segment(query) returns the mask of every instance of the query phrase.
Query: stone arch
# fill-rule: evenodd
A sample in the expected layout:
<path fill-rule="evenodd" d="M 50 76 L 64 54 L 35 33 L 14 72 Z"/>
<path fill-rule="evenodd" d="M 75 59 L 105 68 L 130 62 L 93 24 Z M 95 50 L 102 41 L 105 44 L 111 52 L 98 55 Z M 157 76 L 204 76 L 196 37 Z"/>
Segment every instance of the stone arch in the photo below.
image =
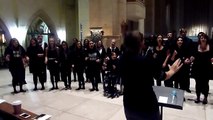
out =
<path fill-rule="evenodd" d="M 4 32 L 5 38 L 7 43 L 11 38 L 12 38 L 10 33 L 7 27 L 4 23 L 2 19 L 0 17 L 0 27 Z"/>
<path fill-rule="evenodd" d="M 35 20 L 39 18 L 43 20 L 47 25 L 51 32 L 51 34 L 52 32 L 57 39 L 58 36 L 56 30 L 56 28 L 53 21 L 52 20 L 49 16 L 44 10 L 41 9 L 39 10 L 33 14 L 31 18 L 29 19 L 29 23 L 27 25 L 29 30 L 30 25 L 35 21 L 33 20 Z"/>

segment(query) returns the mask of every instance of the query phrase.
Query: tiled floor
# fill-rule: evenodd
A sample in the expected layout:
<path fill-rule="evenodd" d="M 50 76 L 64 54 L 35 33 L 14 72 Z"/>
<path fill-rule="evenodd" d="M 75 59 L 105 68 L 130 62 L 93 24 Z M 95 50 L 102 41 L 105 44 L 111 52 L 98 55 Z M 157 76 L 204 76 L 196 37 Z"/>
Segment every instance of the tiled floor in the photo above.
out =
<path fill-rule="evenodd" d="M 11 77 L 9 71 L 6 69 L 2 69 L 0 72 L 0 98 L 5 100 L 10 103 L 15 100 L 21 100 L 23 103 L 23 108 L 34 112 L 38 114 L 44 113 L 52 115 L 51 120 L 125 120 L 122 103 L 122 96 L 113 99 L 104 97 L 103 95 L 102 84 L 100 84 L 100 90 L 97 92 L 90 92 L 88 89 L 91 87 L 91 83 L 86 83 L 86 89 L 82 91 L 76 91 L 78 84 L 77 82 L 73 82 L 72 86 L 73 90 L 62 90 L 63 86 L 63 82 L 59 82 L 59 90 L 49 91 L 51 85 L 49 81 L 49 75 L 48 80 L 46 84 L 46 90 L 42 91 L 39 90 L 35 92 L 31 90 L 33 89 L 32 75 L 26 70 L 26 79 L 28 84 L 24 87 L 29 90 L 26 93 L 12 94 Z M 192 93 L 185 93 L 186 102 L 184 104 L 183 110 L 178 110 L 164 107 L 164 120 L 213 120 L 213 97 L 211 93 L 213 93 L 213 81 L 210 81 L 210 88 L 209 103 L 205 106 L 201 104 L 195 104 L 191 99 L 195 99 L 194 85 L 194 81 L 195 80 L 191 79 L 191 87 Z"/>

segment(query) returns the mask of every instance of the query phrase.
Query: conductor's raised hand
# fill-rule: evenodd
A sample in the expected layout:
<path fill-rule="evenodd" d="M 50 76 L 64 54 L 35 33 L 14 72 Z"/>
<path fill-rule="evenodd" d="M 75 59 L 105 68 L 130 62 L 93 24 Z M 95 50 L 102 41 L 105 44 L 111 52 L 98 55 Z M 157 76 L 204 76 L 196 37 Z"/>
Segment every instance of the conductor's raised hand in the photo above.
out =
<path fill-rule="evenodd" d="M 173 73 L 175 73 L 182 67 L 183 63 L 181 63 L 181 59 L 177 59 L 172 65 L 171 67 L 169 64 L 169 69 L 175 72 Z"/>
<path fill-rule="evenodd" d="M 183 63 L 182 64 L 180 59 L 178 59 L 170 66 L 171 65 L 167 65 L 169 66 L 169 70 L 170 71 L 166 72 L 166 79 L 165 77 L 166 80 L 170 78 L 178 71 L 180 71 L 178 70 L 182 67 Z"/>

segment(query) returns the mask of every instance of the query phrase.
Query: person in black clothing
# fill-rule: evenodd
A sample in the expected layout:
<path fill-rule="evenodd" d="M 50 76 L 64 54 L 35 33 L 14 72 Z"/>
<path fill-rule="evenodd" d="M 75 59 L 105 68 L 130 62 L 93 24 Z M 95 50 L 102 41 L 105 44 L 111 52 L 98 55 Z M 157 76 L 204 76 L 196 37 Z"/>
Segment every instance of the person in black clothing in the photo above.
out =
<path fill-rule="evenodd" d="M 26 92 L 26 90 L 23 90 L 23 84 L 26 84 L 25 77 L 25 66 L 24 62 L 26 58 L 26 53 L 23 47 L 21 46 L 16 38 L 12 38 L 10 41 L 10 45 L 6 48 L 5 53 L 5 57 L 7 62 L 9 62 L 9 70 L 12 76 L 12 84 L 14 91 L 14 93 L 18 93 L 17 89 L 16 91 L 16 86 L 19 85 L 20 87 L 20 92 Z"/>
<path fill-rule="evenodd" d="M 193 41 L 186 36 L 187 31 L 183 28 L 181 28 L 180 31 L 180 35 L 183 39 L 183 48 L 186 55 L 186 57 L 184 63 L 185 64 L 182 69 L 183 70 L 185 74 L 183 74 L 182 78 L 184 82 L 184 90 L 185 90 L 190 93 L 191 93 L 190 86 L 190 67 L 191 61 L 190 59 L 194 50 L 193 43 Z"/>
<path fill-rule="evenodd" d="M 145 57 L 140 55 L 141 48 L 145 47 L 144 46 L 144 41 L 143 36 L 140 32 L 136 31 L 134 31 L 127 33 L 125 37 L 124 42 L 126 48 L 125 52 L 121 57 L 119 63 L 120 61 L 120 73 L 122 78 L 124 82 L 124 94 L 123 99 L 124 109 L 127 120 L 160 120 L 159 111 L 159 107 L 157 99 L 152 87 L 152 83 L 154 75 L 158 72 L 161 72 L 161 76 L 160 76 L 162 80 L 165 79 L 165 80 L 169 79 L 172 75 L 178 71 L 182 65 L 179 59 L 175 61 L 173 65 L 168 68 L 170 68 L 168 72 L 160 71 L 155 71 L 157 70 L 154 63 L 153 59 Z M 152 70 L 149 69 L 152 68 Z"/>
<path fill-rule="evenodd" d="M 115 39 L 112 39 L 111 42 L 111 46 L 107 48 L 107 54 L 106 52 L 108 59 L 111 57 L 111 53 L 114 52 L 116 53 L 119 58 L 120 52 L 120 51 L 118 47 L 117 48 Z"/>
<path fill-rule="evenodd" d="M 30 73 L 34 74 L 33 75 L 34 89 L 32 90 L 36 91 L 37 89 L 38 76 L 42 87 L 41 90 L 44 90 L 45 89 L 44 84 L 45 80 L 44 82 L 43 75 L 42 76 L 43 69 L 44 59 L 40 57 L 42 53 L 42 56 L 44 56 L 43 52 L 44 53 L 43 49 L 39 46 L 37 40 L 34 38 L 33 37 L 30 41 L 30 45 L 27 49 L 27 55 L 29 58 L 29 69 Z"/>
<path fill-rule="evenodd" d="M 83 48 L 84 54 L 87 53 L 87 52 L 89 48 L 89 40 L 88 39 L 84 39 L 83 44 Z M 88 67 L 86 61 L 85 63 L 85 68 L 84 69 L 86 80 L 84 81 L 89 82 L 90 82 L 88 74 Z"/>
<path fill-rule="evenodd" d="M 98 82 L 99 83 L 101 83 L 101 77 L 103 81 L 104 77 L 104 70 L 103 72 L 102 67 L 105 57 L 106 59 L 106 51 L 104 46 L 101 40 L 99 40 L 96 45 L 97 47 L 98 52 L 99 50 L 100 56 L 100 65 L 99 63 L 100 68 L 99 66 L 101 74 L 99 75 L 103 75 L 99 77 Z"/>
<path fill-rule="evenodd" d="M 46 73 L 47 69 L 45 62 L 45 50 L 47 46 L 48 46 L 46 42 L 43 41 L 43 36 L 42 35 L 38 35 L 37 38 L 37 42 L 38 40 L 39 47 L 41 47 L 43 52 L 39 53 L 38 56 L 41 61 L 40 60 L 41 63 L 39 64 L 41 64 L 42 78 L 45 83 L 47 80 L 47 71 Z"/>
<path fill-rule="evenodd" d="M 69 50 L 67 42 L 63 41 L 62 42 L 60 52 L 60 67 L 62 82 L 63 80 L 66 91 L 67 89 L 71 89 L 71 65 L 72 63 L 70 50 Z"/>
<path fill-rule="evenodd" d="M 212 47 L 209 42 L 208 36 L 206 34 L 202 33 L 198 38 L 199 39 L 198 42 L 197 49 L 194 53 L 193 57 L 194 57 L 192 69 L 192 75 L 195 79 L 196 83 L 195 89 L 196 87 L 196 92 L 197 98 L 195 101 L 195 103 L 199 103 L 200 101 L 200 97 L 201 93 L 204 94 L 203 104 L 207 104 L 208 102 L 207 97 L 208 99 L 209 89 L 209 80 L 212 73 L 212 69 L 213 53 Z"/>
<path fill-rule="evenodd" d="M 119 58 L 118 60 L 117 56 L 115 52 L 112 52 L 111 56 L 107 63 L 107 71 L 109 71 L 108 86 L 107 85 L 109 92 L 108 91 L 109 95 L 108 97 L 114 98 L 116 96 L 116 92 L 117 90 L 116 86 L 115 86 L 119 77 Z"/>
<path fill-rule="evenodd" d="M 166 63 L 165 59 L 166 61 L 167 52 L 165 46 L 163 44 L 163 36 L 159 34 L 160 35 L 157 35 L 156 43 L 153 48 L 153 52 L 154 52 L 153 56 L 155 60 L 157 65 L 160 67 L 157 67 L 161 70 L 166 68 Z M 158 77 L 156 77 L 157 86 L 161 86 L 161 80 L 158 79 Z M 169 87 L 168 84 L 166 84 L 164 85 Z M 171 85 L 170 87 L 172 87 Z"/>
<path fill-rule="evenodd" d="M 73 61 L 74 66 L 76 69 L 77 74 L 78 78 L 79 86 L 76 90 L 85 89 L 85 83 L 83 75 L 84 70 L 85 66 L 85 60 L 84 51 L 82 45 L 82 44 L 79 40 L 76 44 L 76 46 L 72 54 L 73 59 L 74 63 Z"/>
<path fill-rule="evenodd" d="M 45 50 L 46 55 L 45 58 L 45 63 L 46 63 L 50 73 L 50 77 L 52 85 L 52 88 L 50 90 L 58 89 L 59 73 L 59 49 L 56 45 L 55 43 L 55 39 L 52 37 L 49 38 L 49 43 L 47 48 Z M 54 83 L 55 81 L 55 85 Z"/>
<path fill-rule="evenodd" d="M 69 48 L 71 53 L 75 50 L 76 45 L 78 41 L 78 39 L 76 38 L 74 38 L 72 39 L 73 43 Z M 76 71 L 76 67 L 73 67 L 72 69 L 74 80 L 75 83 L 77 81 L 76 77 L 77 73 Z"/>
<path fill-rule="evenodd" d="M 95 91 L 93 90 L 99 91 L 98 86 L 98 81 L 100 74 L 100 67 L 99 69 L 100 65 L 99 67 L 100 61 L 100 54 L 97 49 L 96 49 L 93 41 L 89 41 L 89 48 L 87 52 L 85 57 L 85 61 L 87 62 L 88 75 L 90 82 L 91 80 L 92 85 L 92 89 L 89 90 L 91 91 Z"/>

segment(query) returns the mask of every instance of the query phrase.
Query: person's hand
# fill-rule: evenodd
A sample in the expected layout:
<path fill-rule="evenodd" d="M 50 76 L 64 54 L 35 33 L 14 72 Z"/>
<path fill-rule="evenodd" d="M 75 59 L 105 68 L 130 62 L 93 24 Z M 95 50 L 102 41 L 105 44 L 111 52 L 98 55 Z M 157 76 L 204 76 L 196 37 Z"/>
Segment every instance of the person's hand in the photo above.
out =
<path fill-rule="evenodd" d="M 29 62 L 30 59 L 27 55 L 26 57 L 26 61 Z"/>
<path fill-rule="evenodd" d="M 167 65 L 169 66 L 169 70 L 170 71 L 166 72 L 166 79 L 165 77 L 166 80 L 170 78 L 178 71 L 180 71 L 178 70 L 182 67 L 183 63 L 182 64 L 180 59 L 178 59 L 171 65 L 173 66 Z"/>
<path fill-rule="evenodd" d="M 182 67 L 183 63 L 182 64 L 180 59 L 177 59 L 172 65 L 171 67 L 169 64 L 169 70 L 173 71 L 175 73 Z"/>
<path fill-rule="evenodd" d="M 114 68 L 112 69 L 116 69 L 116 66 L 115 65 L 111 66 Z"/>
<path fill-rule="evenodd" d="M 195 58 L 192 56 L 190 58 L 191 63 L 192 62 L 193 62 Z"/>
<path fill-rule="evenodd" d="M 155 52 L 153 55 L 154 60 L 157 56 L 157 54 Z"/>
<path fill-rule="evenodd" d="M 106 70 L 107 67 L 103 66 L 102 65 L 102 70 Z"/>
<path fill-rule="evenodd" d="M 189 58 L 186 58 L 184 61 L 185 64 L 190 64 L 190 62 L 191 62 Z"/>
<path fill-rule="evenodd" d="M 85 57 L 85 61 L 87 61 L 89 58 L 90 57 Z"/>
<path fill-rule="evenodd" d="M 165 62 L 164 64 L 163 62 L 162 68 L 165 68 L 166 66 Z"/>
<path fill-rule="evenodd" d="M 178 54 L 176 50 L 175 50 L 172 55 L 171 60 L 174 61 L 175 60 L 175 56 Z"/>
<path fill-rule="evenodd" d="M 47 64 L 48 60 L 46 56 L 45 59 L 44 63 Z"/>
<path fill-rule="evenodd" d="M 5 57 L 6 61 L 10 61 L 10 55 L 6 55 L 6 59 Z"/>
<path fill-rule="evenodd" d="M 96 62 L 99 63 L 100 61 L 100 59 L 97 59 Z"/>

